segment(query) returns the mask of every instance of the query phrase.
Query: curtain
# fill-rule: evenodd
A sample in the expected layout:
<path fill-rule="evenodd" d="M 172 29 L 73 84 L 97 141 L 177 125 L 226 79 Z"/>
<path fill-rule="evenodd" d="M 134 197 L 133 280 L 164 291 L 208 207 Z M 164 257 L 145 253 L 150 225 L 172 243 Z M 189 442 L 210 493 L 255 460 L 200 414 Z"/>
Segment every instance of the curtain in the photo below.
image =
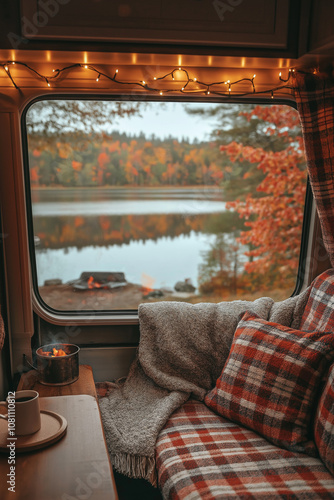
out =
<path fill-rule="evenodd" d="M 334 268 L 334 79 L 327 75 L 296 72 L 294 79 L 294 89 L 297 106 L 301 121 L 306 153 L 308 172 L 322 230 L 323 240 L 332 265 Z"/>

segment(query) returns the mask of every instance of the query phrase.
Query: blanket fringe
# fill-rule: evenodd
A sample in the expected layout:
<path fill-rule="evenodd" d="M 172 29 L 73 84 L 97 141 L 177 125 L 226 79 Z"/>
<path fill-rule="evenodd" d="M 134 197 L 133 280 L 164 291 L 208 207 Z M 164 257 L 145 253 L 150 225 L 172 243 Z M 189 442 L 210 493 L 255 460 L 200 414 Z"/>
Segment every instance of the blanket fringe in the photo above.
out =
<path fill-rule="evenodd" d="M 143 478 L 147 480 L 155 487 L 157 487 L 157 479 L 155 459 L 152 457 L 142 456 L 138 455 L 122 454 L 115 455 L 111 454 L 110 456 L 112 464 L 117 471 L 129 477 L 134 478 Z"/>

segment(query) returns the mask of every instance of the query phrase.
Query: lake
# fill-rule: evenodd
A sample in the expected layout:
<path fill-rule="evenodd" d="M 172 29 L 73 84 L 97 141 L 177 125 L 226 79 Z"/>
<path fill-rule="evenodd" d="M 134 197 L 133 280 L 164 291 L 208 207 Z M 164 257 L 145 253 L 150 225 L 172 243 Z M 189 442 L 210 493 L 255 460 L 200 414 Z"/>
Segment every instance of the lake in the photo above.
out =
<path fill-rule="evenodd" d="M 197 287 L 199 266 L 203 261 L 203 255 L 208 251 L 220 232 L 229 231 L 231 213 L 227 212 L 220 188 L 205 186 L 201 188 L 159 188 L 72 189 L 41 189 L 32 191 L 34 231 L 36 238 L 36 261 L 39 287 L 47 280 L 57 278 L 65 282 L 78 278 L 83 271 L 101 271 L 124 272 L 128 282 L 139 284 L 152 288 L 169 287 L 173 288 L 177 281 L 188 279 Z"/>

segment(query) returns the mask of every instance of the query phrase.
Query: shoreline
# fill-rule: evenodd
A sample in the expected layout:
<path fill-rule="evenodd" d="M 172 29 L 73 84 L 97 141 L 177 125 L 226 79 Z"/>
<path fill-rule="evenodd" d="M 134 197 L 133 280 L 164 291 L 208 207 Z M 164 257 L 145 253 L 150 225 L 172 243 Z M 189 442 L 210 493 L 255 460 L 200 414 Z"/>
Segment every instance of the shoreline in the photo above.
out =
<path fill-rule="evenodd" d="M 162 297 L 143 297 L 147 293 L 141 284 L 128 283 L 125 287 L 113 290 L 97 289 L 92 289 L 81 291 L 76 291 L 68 284 L 45 286 L 40 286 L 38 290 L 42 300 L 50 307 L 58 311 L 75 311 L 75 310 L 91 312 L 98 311 L 107 311 L 107 313 L 111 313 L 116 310 L 136 310 L 141 303 L 152 303 L 164 301 L 174 301 L 191 303 L 193 304 L 206 302 L 213 303 L 236 300 L 248 300 L 252 301 L 267 294 L 271 298 L 276 301 L 280 301 L 289 297 L 292 292 L 290 289 L 276 289 L 265 292 L 261 289 L 256 292 L 240 292 L 234 295 L 230 295 L 191 293 L 176 292 L 170 293 L 166 291 Z"/>
<path fill-rule="evenodd" d="M 223 188 L 218 186 L 206 185 L 198 185 L 194 186 L 192 185 L 176 186 L 172 185 L 166 186 L 147 186 L 128 185 L 124 186 L 75 186 L 71 187 L 67 186 L 31 186 L 31 191 L 55 191 L 86 190 L 94 190 L 98 191 L 107 190 L 127 190 L 131 189 L 152 191 L 150 190 L 192 190 L 196 191 L 197 190 L 208 189 L 222 192 Z"/>

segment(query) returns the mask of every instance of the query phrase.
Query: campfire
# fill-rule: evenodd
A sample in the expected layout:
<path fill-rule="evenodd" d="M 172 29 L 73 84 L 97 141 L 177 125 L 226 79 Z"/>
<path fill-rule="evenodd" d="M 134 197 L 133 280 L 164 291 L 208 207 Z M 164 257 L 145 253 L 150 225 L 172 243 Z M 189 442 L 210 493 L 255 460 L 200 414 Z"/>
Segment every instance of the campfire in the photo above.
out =
<path fill-rule="evenodd" d="M 96 281 L 95 281 L 93 276 L 90 276 L 87 281 L 88 288 L 91 289 L 98 288 L 102 288 L 106 289 L 108 288 L 107 286 L 100 283 Z"/>
<path fill-rule="evenodd" d="M 79 279 L 71 281 L 67 284 L 74 286 L 72 287 L 76 290 L 81 291 L 87 290 L 112 289 L 124 286 L 127 284 L 124 273 L 120 272 L 83 272 Z"/>
<path fill-rule="evenodd" d="M 144 273 L 142 275 L 142 287 L 141 289 L 143 294 L 146 295 L 154 291 L 154 287 L 155 279 L 152 277 Z"/>

